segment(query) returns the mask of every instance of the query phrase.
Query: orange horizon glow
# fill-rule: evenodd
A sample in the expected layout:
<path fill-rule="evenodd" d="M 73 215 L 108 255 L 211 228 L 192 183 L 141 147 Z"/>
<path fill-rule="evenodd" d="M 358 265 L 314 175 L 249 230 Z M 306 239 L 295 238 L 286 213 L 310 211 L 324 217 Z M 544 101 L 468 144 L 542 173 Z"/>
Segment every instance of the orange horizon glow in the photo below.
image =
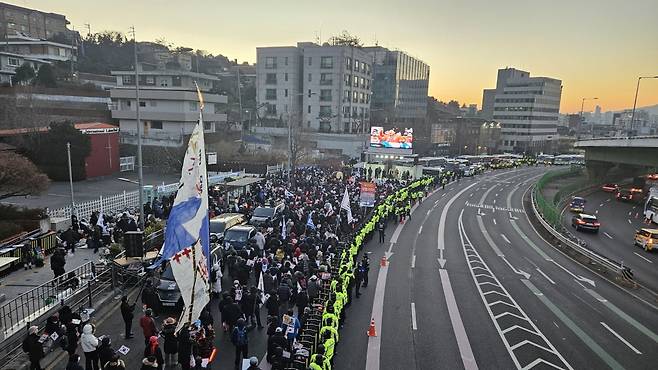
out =
<path fill-rule="evenodd" d="M 316 3 L 285 0 L 274 2 L 221 2 L 209 0 L 175 1 L 130 1 L 92 2 L 80 0 L 28 0 L 10 2 L 17 5 L 66 15 L 71 27 L 85 35 L 87 22 L 93 32 L 111 30 L 125 33 L 135 24 L 138 40 L 149 41 L 162 38 L 178 46 L 187 46 L 251 63 L 255 62 L 256 47 L 290 45 L 303 41 L 325 40 L 346 29 L 367 45 L 375 44 L 404 51 L 430 64 L 430 95 L 444 101 L 457 100 L 461 103 L 481 105 L 482 89 L 495 87 L 497 69 L 509 66 L 529 71 L 532 76 L 545 76 L 562 80 L 561 113 L 579 113 L 582 97 L 598 97 L 597 101 L 586 101 L 585 111 L 593 111 L 597 104 L 605 111 L 632 108 L 637 76 L 658 75 L 658 23 L 654 20 L 658 11 L 658 0 L 640 0 L 622 3 L 612 0 L 557 0 L 539 3 L 519 0 L 487 1 L 384 0 L 360 1 L 335 0 L 322 6 L 321 12 Z M 658 79 L 642 81 L 637 107 L 658 104 Z"/>

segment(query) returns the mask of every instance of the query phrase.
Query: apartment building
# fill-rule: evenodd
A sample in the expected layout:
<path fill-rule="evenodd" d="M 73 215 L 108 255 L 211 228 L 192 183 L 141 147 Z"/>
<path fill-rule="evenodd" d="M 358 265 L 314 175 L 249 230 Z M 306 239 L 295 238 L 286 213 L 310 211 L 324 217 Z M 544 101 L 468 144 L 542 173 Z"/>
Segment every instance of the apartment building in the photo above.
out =
<path fill-rule="evenodd" d="M 562 85 L 561 80 L 545 77 L 531 77 L 529 72 L 511 68 L 498 69 L 497 82 L 494 95 L 490 89 L 485 89 L 483 95 L 483 110 L 484 118 L 491 119 L 501 123 L 501 144 L 500 148 L 504 151 L 509 151 L 535 153 L 545 151 L 550 151 L 554 141 L 557 137 L 557 131 Z M 487 109 L 493 105 L 493 112 L 488 114 Z M 492 95 L 494 100 L 492 105 L 491 100 Z"/>
<path fill-rule="evenodd" d="M 0 2 L 0 37 L 5 37 L 14 35 L 18 33 L 31 37 L 41 39 L 50 39 L 59 34 L 66 34 L 71 32 L 67 27 L 69 22 L 64 15 L 53 13 L 39 11 L 6 3 Z"/>
<path fill-rule="evenodd" d="M 329 154 L 356 157 L 365 149 L 366 140 L 370 125 L 370 104 L 372 84 L 372 57 L 360 47 L 302 42 L 294 46 L 257 48 L 257 63 L 256 76 L 257 100 L 261 122 L 253 130 L 258 133 L 281 138 L 286 136 L 288 123 L 296 124 L 316 150 Z"/>
<path fill-rule="evenodd" d="M 50 64 L 50 62 L 40 59 L 14 53 L 0 52 L 0 85 L 13 85 L 12 77 L 16 74 L 15 70 L 24 64 L 30 65 L 35 71 L 39 69 L 41 65 Z"/>
<path fill-rule="evenodd" d="M 11 35 L 0 42 L 0 50 L 12 53 L 19 54 L 51 62 L 64 62 L 72 60 L 76 62 L 77 58 L 76 53 L 78 49 L 74 46 L 22 35 Z"/>
<path fill-rule="evenodd" d="M 138 70 L 140 104 L 139 102 L 140 119 L 143 126 L 143 145 L 178 147 L 184 145 L 184 137 L 191 134 L 198 120 L 200 108 L 195 83 L 204 94 L 205 107 L 203 111 L 204 129 L 206 133 L 216 132 L 222 123 L 226 124 L 226 109 L 227 97 L 210 92 L 219 79 L 214 76 L 183 70 L 158 69 L 149 64 L 139 63 Z M 110 90 L 112 118 L 119 121 L 122 143 L 133 144 L 137 143 L 136 98 L 134 71 L 112 71 L 111 74 L 116 77 L 116 86 Z"/>

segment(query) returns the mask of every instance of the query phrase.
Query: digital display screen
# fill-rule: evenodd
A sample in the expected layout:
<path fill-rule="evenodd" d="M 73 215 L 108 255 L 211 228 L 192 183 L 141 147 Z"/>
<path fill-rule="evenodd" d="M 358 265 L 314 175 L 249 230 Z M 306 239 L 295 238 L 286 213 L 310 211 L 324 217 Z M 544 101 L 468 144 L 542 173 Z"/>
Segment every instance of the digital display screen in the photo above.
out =
<path fill-rule="evenodd" d="M 413 128 L 407 128 L 403 129 L 393 128 L 385 131 L 383 127 L 375 126 L 371 126 L 370 143 L 370 147 L 375 148 L 404 149 L 413 149 Z"/>

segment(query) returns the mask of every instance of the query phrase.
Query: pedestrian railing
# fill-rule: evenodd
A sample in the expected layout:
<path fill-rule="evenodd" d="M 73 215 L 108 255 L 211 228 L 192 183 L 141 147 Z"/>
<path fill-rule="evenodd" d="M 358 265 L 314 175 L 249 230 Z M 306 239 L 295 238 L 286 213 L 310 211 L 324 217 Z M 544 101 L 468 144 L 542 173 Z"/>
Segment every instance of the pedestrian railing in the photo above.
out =
<path fill-rule="evenodd" d="M 135 166 L 135 156 L 129 156 L 125 157 L 120 157 L 120 172 L 133 171 Z"/>

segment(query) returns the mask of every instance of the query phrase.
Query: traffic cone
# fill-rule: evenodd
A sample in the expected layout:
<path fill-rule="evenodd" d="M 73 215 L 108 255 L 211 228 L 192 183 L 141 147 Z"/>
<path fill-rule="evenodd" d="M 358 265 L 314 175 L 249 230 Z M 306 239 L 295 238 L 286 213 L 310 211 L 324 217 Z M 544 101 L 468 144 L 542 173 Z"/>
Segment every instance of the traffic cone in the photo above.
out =
<path fill-rule="evenodd" d="M 369 329 L 367 332 L 367 336 L 370 337 L 377 337 L 375 325 L 374 318 L 372 318 L 371 321 L 369 328 Z"/>
<path fill-rule="evenodd" d="M 380 266 L 382 267 L 386 267 L 387 265 L 387 260 L 386 256 L 383 256 L 380 260 Z"/>

